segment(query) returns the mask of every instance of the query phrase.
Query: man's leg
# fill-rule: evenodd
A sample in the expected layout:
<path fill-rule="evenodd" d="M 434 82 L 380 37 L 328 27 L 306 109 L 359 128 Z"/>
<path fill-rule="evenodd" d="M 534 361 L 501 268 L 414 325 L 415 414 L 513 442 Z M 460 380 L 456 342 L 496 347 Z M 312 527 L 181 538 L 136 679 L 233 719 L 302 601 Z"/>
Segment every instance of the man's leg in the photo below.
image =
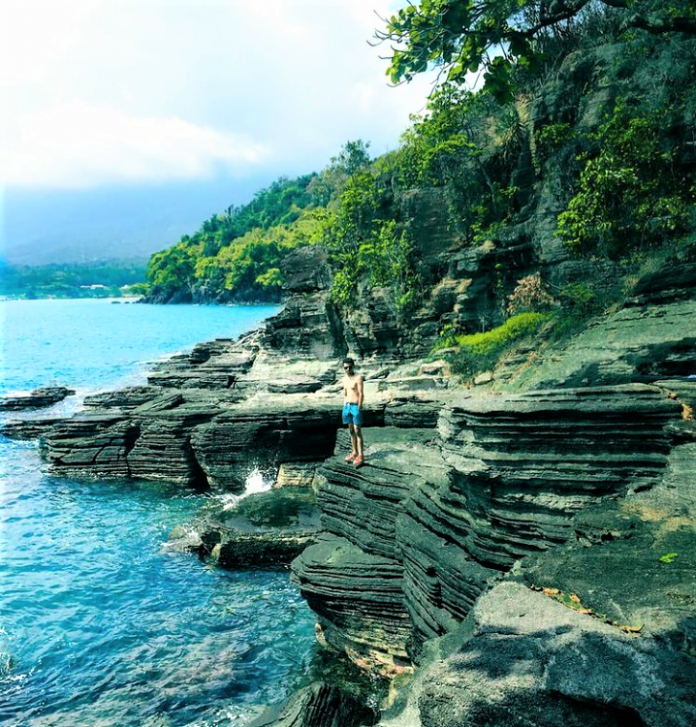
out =
<path fill-rule="evenodd" d="M 358 445 L 358 441 L 357 431 L 359 431 L 354 424 L 350 423 L 349 428 L 351 439 L 351 454 L 355 456 L 359 456 L 360 452 Z"/>
<path fill-rule="evenodd" d="M 363 454 L 363 437 L 361 427 L 357 426 L 354 426 L 355 436 L 356 443 L 355 444 L 356 449 L 358 458 L 362 460 Z"/>

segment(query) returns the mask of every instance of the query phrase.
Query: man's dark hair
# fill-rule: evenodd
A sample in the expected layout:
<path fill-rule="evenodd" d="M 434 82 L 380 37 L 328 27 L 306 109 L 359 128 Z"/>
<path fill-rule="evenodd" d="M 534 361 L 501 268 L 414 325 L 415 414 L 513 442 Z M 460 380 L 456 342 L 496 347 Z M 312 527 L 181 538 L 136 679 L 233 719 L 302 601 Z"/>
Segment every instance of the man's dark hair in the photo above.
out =
<path fill-rule="evenodd" d="M 355 362 L 353 358 L 349 357 L 347 357 L 343 359 L 343 365 L 347 364 L 353 367 L 355 366 Z"/>

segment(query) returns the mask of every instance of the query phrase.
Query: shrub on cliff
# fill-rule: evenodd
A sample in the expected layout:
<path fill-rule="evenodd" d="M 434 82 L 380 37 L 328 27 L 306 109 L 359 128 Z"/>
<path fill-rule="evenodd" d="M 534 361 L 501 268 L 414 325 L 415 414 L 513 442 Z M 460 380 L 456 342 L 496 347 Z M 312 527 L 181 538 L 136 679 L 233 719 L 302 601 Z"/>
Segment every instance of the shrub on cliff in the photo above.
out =
<path fill-rule="evenodd" d="M 350 177 L 339 197 L 337 208 L 329 213 L 323 222 L 322 239 L 329 252 L 330 261 L 335 270 L 331 293 L 333 301 L 341 307 L 352 307 L 358 303 L 359 286 L 361 282 L 370 287 L 383 287 L 390 290 L 396 315 L 400 316 L 411 310 L 417 302 L 420 280 L 415 264 L 413 245 L 405 229 L 399 229 L 396 221 L 390 218 L 391 193 L 371 170 L 357 173 Z"/>
<path fill-rule="evenodd" d="M 449 335 L 443 344 L 456 346 L 458 351 L 446 355 L 453 372 L 470 378 L 477 373 L 491 368 L 496 364 L 504 352 L 521 339 L 535 334 L 543 324 L 551 318 L 551 314 L 528 312 L 514 315 L 503 324 L 489 331 L 475 334 Z"/>
<path fill-rule="evenodd" d="M 393 191 L 432 187 L 444 188 L 451 224 L 462 229 L 470 243 L 479 244 L 489 238 L 504 220 L 509 220 L 514 210 L 515 196 L 519 189 L 509 182 L 527 133 L 528 105 L 525 100 L 500 106 L 485 94 L 469 92 L 448 83 L 434 91 L 428 101 L 425 113 L 411 116 L 413 124 L 403 135 L 398 149 L 377 159 L 374 165 L 374 173 L 386 187 Z"/>
<path fill-rule="evenodd" d="M 528 312 L 538 312 L 549 309 L 555 302 L 547 287 L 544 283 L 539 272 L 533 274 L 520 279 L 512 294 L 508 296 L 507 313 L 511 315 Z"/>
<path fill-rule="evenodd" d="M 417 305 L 421 280 L 415 266 L 415 253 L 413 245 L 406 230 L 398 231 L 395 220 L 390 220 L 382 224 L 376 237 L 359 248 L 359 259 L 363 267 L 369 271 L 369 285 L 391 288 L 394 298 L 394 305 L 397 313 L 403 314 L 413 309 Z"/>
<path fill-rule="evenodd" d="M 665 146 L 661 133 L 667 119 L 664 111 L 644 115 L 621 100 L 607 120 L 597 131 L 589 136 L 594 148 L 581 156 L 585 164 L 580 175 L 578 190 L 558 219 L 558 235 L 574 253 L 586 255 L 600 254 L 615 259 L 662 241 L 667 237 L 686 231 L 689 221 L 689 210 L 695 199 L 694 190 L 689 188 L 688 179 L 675 168 L 675 149 Z"/>

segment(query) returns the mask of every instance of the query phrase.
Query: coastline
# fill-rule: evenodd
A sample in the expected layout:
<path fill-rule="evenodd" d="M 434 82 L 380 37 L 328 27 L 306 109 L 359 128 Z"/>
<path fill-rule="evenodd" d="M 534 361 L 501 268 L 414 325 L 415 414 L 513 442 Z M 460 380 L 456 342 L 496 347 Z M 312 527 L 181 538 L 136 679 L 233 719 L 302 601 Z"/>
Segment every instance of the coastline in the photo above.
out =
<path fill-rule="evenodd" d="M 516 636 L 520 655 L 534 650 L 541 664 L 550 664 L 557 647 L 551 634 L 568 627 L 577 643 L 573 658 L 601 663 L 618 648 L 626 653 L 620 680 L 603 673 L 603 683 L 623 709 L 643 711 L 644 690 L 626 690 L 626 683 L 639 683 L 638 671 L 682 673 L 691 657 L 678 644 L 691 638 L 686 627 L 693 609 L 689 595 L 696 503 L 687 486 L 694 450 L 693 422 L 683 420 L 684 407 L 694 407 L 696 386 L 686 377 L 669 379 L 674 353 L 684 349 L 686 332 L 680 322 L 695 314 L 692 300 L 623 308 L 578 335 L 579 358 L 572 340 L 531 370 L 523 366 L 517 376 L 525 384 L 514 394 L 517 378 L 498 370 L 485 385 L 462 390 L 443 364 L 389 351 L 361 357 L 366 392 L 365 427 L 368 466 L 356 469 L 342 461 L 348 444 L 340 420 L 339 360 L 360 335 L 333 311 L 317 261 L 302 253 L 296 287 L 281 313 L 237 340 L 215 339 L 153 367 L 146 386 L 94 398 L 84 413 L 52 425 L 43 433 L 49 470 L 57 476 L 145 478 L 213 492 L 242 492 L 249 472 L 261 462 L 278 487 L 267 494 L 243 499 L 256 520 L 225 512 L 209 513 L 203 537 L 182 547 L 235 570 L 262 556 L 263 562 L 292 563 L 293 578 L 316 615 L 319 644 L 339 657 L 284 707 L 272 710 L 257 724 L 290 725 L 292 714 L 311 714 L 319 694 L 330 693 L 333 706 L 316 724 L 329 724 L 339 712 L 348 726 L 365 724 L 367 703 L 379 724 L 407 727 L 450 723 L 438 711 L 441 689 L 465 654 L 483 650 L 490 665 L 500 660 L 486 645 L 490 629 L 509 629 L 524 612 L 537 614 Z M 567 711 L 579 692 L 589 705 L 576 719 L 614 719 L 584 681 L 545 681 L 531 675 L 502 701 L 505 710 L 535 710 L 556 694 L 558 708 Z M 360 670 L 404 685 L 394 706 L 346 688 L 339 665 L 345 656 Z M 273 523 L 291 488 L 315 501 L 322 517 L 320 530 L 306 531 L 300 517 Z M 649 697 L 659 719 L 689 718 L 691 682 L 682 693 Z M 449 695 L 447 709 L 475 716 L 480 706 L 464 688 Z M 480 685 L 489 709 L 502 685 L 493 678 Z M 585 386 L 541 383 L 579 380 L 591 366 L 596 380 Z M 649 384 L 634 382 L 648 359 L 655 375 Z M 671 548 L 680 555 L 668 568 L 659 559 Z M 680 504 L 676 513 L 656 521 L 651 513 L 673 510 L 676 495 Z M 646 579 L 657 579 L 661 586 L 647 594 L 642 587 Z M 422 723 L 410 721 L 416 699 L 421 706 Z M 606 352 L 607 331 L 612 331 L 613 350 Z M 684 594 L 678 606 L 666 593 Z M 645 359 L 635 354 L 638 335 Z M 506 664 L 521 658 L 510 652 Z"/>
<path fill-rule="evenodd" d="M 3 468 L 2 506 L 4 611 L 0 649 L 9 669 L 1 674 L 0 713 L 11 722 L 45 723 L 63 713 L 65 700 L 71 698 L 71 712 L 60 719 L 88 724 L 144 724 L 155 706 L 175 724 L 190 724 L 187 709 L 208 715 L 210 724 L 222 720 L 228 712 L 249 717 L 281 695 L 278 684 L 294 684 L 301 666 L 311 657 L 312 627 L 306 607 L 295 589 L 290 588 L 287 572 L 272 568 L 265 575 L 233 576 L 222 570 L 215 573 L 195 559 L 160 548 L 177 522 L 184 526 L 218 498 L 198 495 L 165 482 L 49 476 L 40 460 L 41 418 L 68 419 L 81 391 L 53 407 L 32 412 L 3 412 L 2 418 L 30 420 L 37 425 L 24 442 L 1 437 Z M 118 387 L 123 373 L 138 357 L 136 349 L 125 348 L 114 322 L 120 320 L 125 331 L 132 330 L 129 317 L 137 311 L 104 304 L 77 305 L 55 303 L 17 304 L 43 318 L 49 309 L 51 317 L 45 328 L 47 347 L 22 312 L 13 318 L 36 343 L 36 349 L 25 349 L 24 357 L 36 361 L 32 375 L 50 370 L 65 381 L 74 376 L 101 383 L 101 395 L 90 386 L 89 396 L 101 396 Z M 108 365 L 102 370 L 85 356 L 57 319 L 64 314 L 75 322 L 74 310 L 91 310 L 101 323 L 81 321 L 94 334 L 89 355 L 97 359 L 110 350 Z M 211 318 L 200 311 L 170 311 L 177 320 L 179 338 L 191 335 L 192 344 L 206 328 L 225 332 L 225 319 L 234 320 L 235 311 L 221 310 Z M 148 329 L 142 322 L 138 328 L 138 349 L 147 348 Z M 179 679 L 182 685 L 179 701 L 167 703 L 166 696 Z M 136 680 L 129 701 L 120 700 L 128 678 Z M 22 374 L 15 348 L 11 349 L 14 375 Z M 116 376 L 106 386 L 103 376 Z M 108 328 L 103 323 L 102 313 L 108 314 Z M 181 349 L 162 356 L 183 355 Z M 101 675 L 112 675 L 101 685 Z M 294 643 L 285 647 L 291 633 Z M 245 317 L 256 313 L 245 308 Z"/>

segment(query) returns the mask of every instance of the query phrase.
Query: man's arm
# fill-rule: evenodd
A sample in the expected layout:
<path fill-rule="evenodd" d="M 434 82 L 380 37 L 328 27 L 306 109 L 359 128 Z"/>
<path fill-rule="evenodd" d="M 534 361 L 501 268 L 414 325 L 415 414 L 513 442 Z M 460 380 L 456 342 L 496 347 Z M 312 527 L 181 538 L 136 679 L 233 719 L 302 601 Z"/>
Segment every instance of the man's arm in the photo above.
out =
<path fill-rule="evenodd" d="M 362 376 L 359 376 L 357 381 L 358 397 L 358 406 L 362 409 L 364 397 L 363 378 Z"/>

